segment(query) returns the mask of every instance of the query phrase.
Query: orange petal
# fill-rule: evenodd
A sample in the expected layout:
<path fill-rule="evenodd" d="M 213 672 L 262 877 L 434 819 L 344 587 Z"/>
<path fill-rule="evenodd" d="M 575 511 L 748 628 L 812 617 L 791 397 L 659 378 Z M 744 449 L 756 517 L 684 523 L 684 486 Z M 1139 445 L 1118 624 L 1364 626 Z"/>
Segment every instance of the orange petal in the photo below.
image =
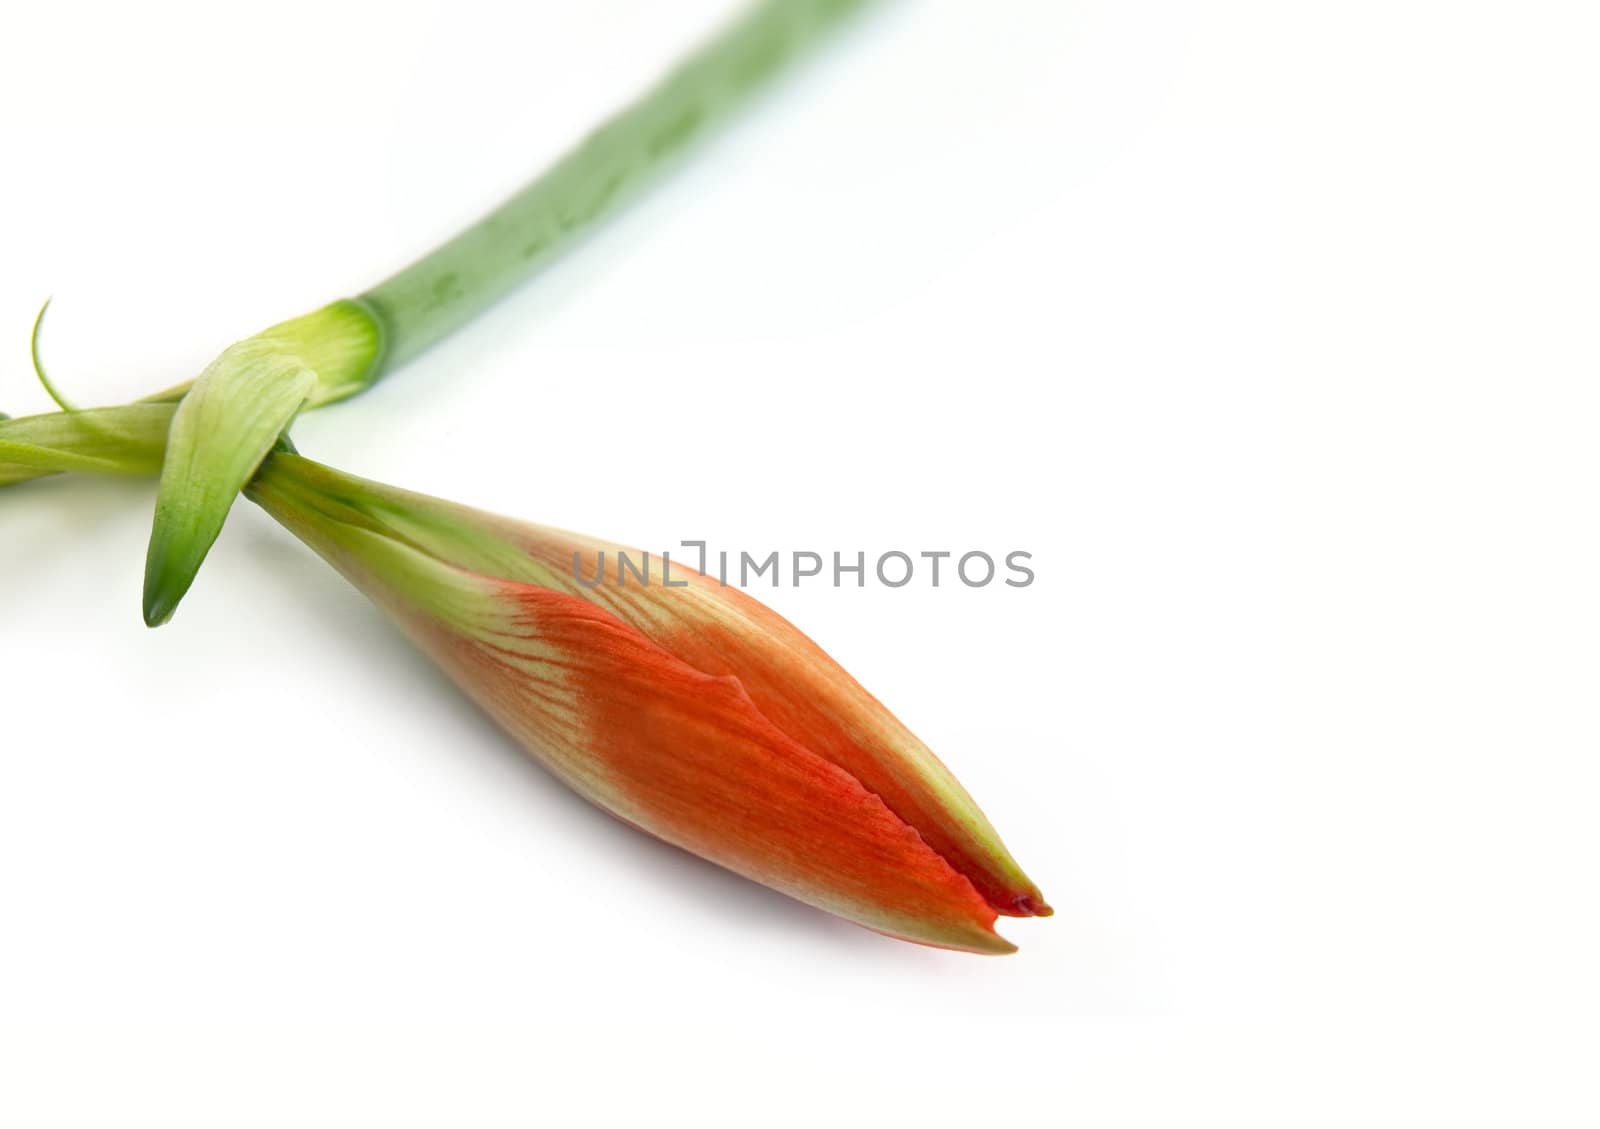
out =
<path fill-rule="evenodd" d="M 501 591 L 516 607 L 513 630 L 488 640 L 461 636 L 440 622 L 421 627 L 417 638 L 465 690 L 538 757 L 548 757 L 569 782 L 602 807 L 656 836 L 804 901 L 896 937 L 975 952 L 1010 952 L 1014 947 L 993 932 L 994 911 L 961 875 L 851 775 L 801 746 L 764 717 L 735 678 L 709 676 L 684 663 L 608 613 L 572 596 L 507 581 Z"/>
<path fill-rule="evenodd" d="M 504 518 L 448 502 L 341 475 L 300 460 L 293 472 L 324 489 L 340 481 L 357 483 L 361 511 L 433 555 L 472 570 L 567 593 L 605 609 L 699 672 L 738 677 L 755 705 L 771 722 L 807 749 L 845 770 L 879 798 L 973 884 L 998 913 L 1014 916 L 1050 915 L 1051 908 L 1005 847 L 997 832 L 948 768 L 882 704 L 798 628 L 748 595 L 673 560 L 669 577 L 664 559 L 591 537 Z M 618 554 L 623 553 L 651 579 L 646 584 L 620 570 Z"/>
<path fill-rule="evenodd" d="M 280 455 L 252 486 L 251 496 L 383 607 L 450 676 L 533 755 L 575 791 L 628 823 L 768 886 L 880 932 L 930 945 L 991 954 L 1015 950 L 992 930 L 997 914 L 971 883 L 851 774 L 801 745 L 764 716 L 734 677 L 709 675 L 682 661 L 612 614 L 576 596 L 477 573 L 446 563 L 402 539 L 334 489 L 315 491 L 281 470 L 295 460 Z"/>
<path fill-rule="evenodd" d="M 526 564 L 500 559 L 495 572 L 566 592 L 604 608 L 695 669 L 708 674 L 737 676 L 757 708 L 776 726 L 805 747 L 849 773 L 920 834 L 927 843 L 970 880 L 997 912 L 1010 916 L 1047 916 L 1054 912 L 1005 847 L 995 829 L 949 769 L 905 725 L 810 638 L 784 618 L 738 589 L 674 561 L 668 568 L 659 557 L 592 538 L 435 502 L 452 520 L 469 521 L 529 555 Z M 619 569 L 618 553 L 644 568 L 648 584 Z M 430 549 L 439 547 L 435 539 L 424 538 Z"/>

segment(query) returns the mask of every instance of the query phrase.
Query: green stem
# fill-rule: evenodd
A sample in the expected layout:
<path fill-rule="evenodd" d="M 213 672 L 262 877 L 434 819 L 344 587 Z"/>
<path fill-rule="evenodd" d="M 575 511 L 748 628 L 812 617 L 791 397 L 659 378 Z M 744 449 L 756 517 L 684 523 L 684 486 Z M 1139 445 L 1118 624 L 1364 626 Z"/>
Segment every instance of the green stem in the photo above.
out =
<path fill-rule="evenodd" d="M 358 300 L 380 321 L 386 341 L 383 355 L 367 378 L 370 382 L 439 341 L 512 290 L 655 177 L 676 156 L 842 18 L 867 5 L 870 0 L 765 0 L 677 67 L 649 93 L 598 128 L 543 175 L 472 226 L 410 266 L 361 295 Z"/>

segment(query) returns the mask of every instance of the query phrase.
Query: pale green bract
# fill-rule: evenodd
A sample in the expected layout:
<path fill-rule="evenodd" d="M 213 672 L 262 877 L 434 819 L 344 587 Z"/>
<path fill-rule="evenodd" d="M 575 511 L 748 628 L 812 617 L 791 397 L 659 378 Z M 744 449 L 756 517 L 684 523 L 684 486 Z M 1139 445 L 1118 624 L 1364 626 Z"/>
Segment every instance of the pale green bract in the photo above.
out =
<path fill-rule="evenodd" d="M 342 302 L 274 327 L 227 348 L 196 380 L 179 404 L 171 421 L 147 556 L 144 589 L 144 618 L 150 627 L 166 622 L 189 587 L 220 531 L 235 498 L 298 413 L 306 406 L 330 402 L 360 391 L 382 354 L 383 338 L 377 322 L 357 303 Z"/>

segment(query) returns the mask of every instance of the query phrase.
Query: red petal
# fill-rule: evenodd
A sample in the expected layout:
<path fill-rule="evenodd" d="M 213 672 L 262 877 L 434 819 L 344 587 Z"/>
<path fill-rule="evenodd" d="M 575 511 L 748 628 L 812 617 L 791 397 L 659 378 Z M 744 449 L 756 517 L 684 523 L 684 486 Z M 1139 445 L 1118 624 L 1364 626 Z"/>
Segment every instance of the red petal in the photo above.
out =
<path fill-rule="evenodd" d="M 799 745 L 761 714 L 735 678 L 707 676 L 676 658 L 615 617 L 579 598 L 507 581 L 501 591 L 514 607 L 515 636 L 484 640 L 459 634 L 438 620 L 412 619 L 413 632 L 457 682 L 534 754 L 580 793 L 631 824 L 748 877 L 881 932 L 927 944 L 979 952 L 1011 952 L 1015 947 L 993 932 L 994 911 L 968 881 L 850 774 Z"/>

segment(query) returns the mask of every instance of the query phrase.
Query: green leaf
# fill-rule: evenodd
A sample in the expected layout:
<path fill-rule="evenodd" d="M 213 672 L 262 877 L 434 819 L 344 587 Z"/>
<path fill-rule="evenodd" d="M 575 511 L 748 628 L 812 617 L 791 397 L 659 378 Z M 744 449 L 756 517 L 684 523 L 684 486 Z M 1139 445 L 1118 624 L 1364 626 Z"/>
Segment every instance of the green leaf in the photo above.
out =
<path fill-rule="evenodd" d="M 236 496 L 317 387 L 317 374 L 294 355 L 285 353 L 272 341 L 254 337 L 229 347 L 197 379 L 174 413 L 160 483 L 145 572 L 144 619 L 152 627 L 167 622 L 188 589 L 220 531 Z"/>
<path fill-rule="evenodd" d="M 0 421 L 0 486 L 67 471 L 134 476 L 158 474 L 174 409 L 172 404 L 141 403 L 118 407 L 51 413 Z"/>
<path fill-rule="evenodd" d="M 383 329 L 360 303 L 342 301 L 272 327 L 225 350 L 182 395 L 172 418 L 147 557 L 144 590 L 144 618 L 151 627 L 167 622 L 193 582 L 240 491 L 301 409 L 347 397 L 365 386 L 383 353 Z"/>

